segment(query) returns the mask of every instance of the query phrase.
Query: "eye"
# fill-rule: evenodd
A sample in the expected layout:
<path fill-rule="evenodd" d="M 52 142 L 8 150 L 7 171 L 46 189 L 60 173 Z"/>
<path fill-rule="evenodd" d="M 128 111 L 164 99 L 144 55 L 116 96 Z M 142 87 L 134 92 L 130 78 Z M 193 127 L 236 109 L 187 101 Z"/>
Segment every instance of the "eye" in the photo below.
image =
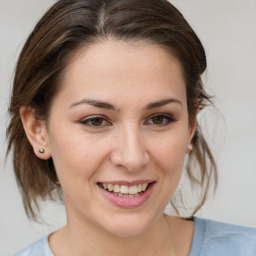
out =
<path fill-rule="evenodd" d="M 150 117 L 145 123 L 150 125 L 161 126 L 167 125 L 171 123 L 172 122 L 176 121 L 176 120 L 172 115 L 164 113 L 157 113 L 159 114 L 155 114 Z"/>
<path fill-rule="evenodd" d="M 105 117 L 101 116 L 89 116 L 91 117 L 87 117 L 81 120 L 80 123 L 81 123 L 86 126 L 94 128 L 95 126 L 95 128 L 99 128 L 107 126 L 111 125 L 110 124 Z"/>

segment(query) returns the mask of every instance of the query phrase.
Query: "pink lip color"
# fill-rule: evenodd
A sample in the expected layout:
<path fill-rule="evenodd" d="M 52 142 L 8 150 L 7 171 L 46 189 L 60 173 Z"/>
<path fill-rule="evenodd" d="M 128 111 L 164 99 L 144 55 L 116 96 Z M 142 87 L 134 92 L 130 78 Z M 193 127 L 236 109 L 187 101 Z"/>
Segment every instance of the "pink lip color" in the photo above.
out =
<path fill-rule="evenodd" d="M 121 207 L 122 208 L 134 208 L 139 206 L 145 203 L 149 197 L 155 184 L 155 182 L 151 183 L 150 183 L 146 191 L 141 194 L 140 196 L 132 198 L 126 198 L 117 196 L 99 186 L 98 186 L 101 191 L 106 198 L 111 202 L 117 206 Z M 112 182 L 111 184 L 113 184 Z M 120 184 L 119 182 L 118 184 Z M 116 181 L 115 182 L 116 184 Z"/>

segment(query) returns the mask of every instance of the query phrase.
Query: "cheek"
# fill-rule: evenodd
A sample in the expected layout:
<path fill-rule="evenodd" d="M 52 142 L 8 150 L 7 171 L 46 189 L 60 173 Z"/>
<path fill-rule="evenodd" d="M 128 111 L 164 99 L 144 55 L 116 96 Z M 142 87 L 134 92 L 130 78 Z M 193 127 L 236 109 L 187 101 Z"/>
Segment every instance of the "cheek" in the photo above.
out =
<path fill-rule="evenodd" d="M 166 136 L 164 140 L 158 140 L 158 143 L 154 143 L 158 146 L 155 146 L 153 154 L 155 158 L 154 160 L 157 166 L 156 167 L 160 172 L 159 176 L 162 176 L 162 186 L 166 188 L 163 191 L 169 201 L 176 189 L 180 181 L 184 167 L 184 162 L 186 151 L 187 144 L 186 139 L 187 138 L 186 133 L 181 133 L 179 137 L 178 134 L 180 133 L 176 133 L 175 132 L 176 136 L 172 135 Z"/>
<path fill-rule="evenodd" d="M 54 141 L 52 139 L 51 148 L 52 156 L 55 168 L 56 171 L 60 182 L 65 194 L 65 189 L 67 186 L 68 188 L 70 183 L 76 184 L 79 181 L 75 179 L 74 178 L 79 175 L 80 170 L 77 170 L 77 165 L 83 166 L 84 164 L 83 163 L 79 163 L 79 155 L 76 151 L 74 147 L 74 143 L 71 143 L 71 138 L 68 138 L 68 140 L 65 136 L 64 139 L 60 140 L 56 137 L 55 136 Z"/>
<path fill-rule="evenodd" d="M 172 136 L 165 137 L 164 140 L 159 141 L 155 144 L 157 145 L 154 150 L 154 155 L 156 156 L 158 164 L 164 167 L 163 169 L 167 172 L 171 169 L 174 173 L 177 169 L 179 172 L 182 167 L 183 169 L 184 159 L 185 155 L 187 146 L 186 140 L 187 136 L 176 136 L 170 135 Z"/>
<path fill-rule="evenodd" d="M 59 133 L 52 136 L 51 144 L 50 145 L 53 159 L 56 171 L 62 184 L 73 182 L 82 183 L 90 178 L 101 164 L 102 160 L 107 153 L 103 143 L 96 142 L 92 139 L 86 137 L 75 132 L 71 134 L 61 134 Z"/>

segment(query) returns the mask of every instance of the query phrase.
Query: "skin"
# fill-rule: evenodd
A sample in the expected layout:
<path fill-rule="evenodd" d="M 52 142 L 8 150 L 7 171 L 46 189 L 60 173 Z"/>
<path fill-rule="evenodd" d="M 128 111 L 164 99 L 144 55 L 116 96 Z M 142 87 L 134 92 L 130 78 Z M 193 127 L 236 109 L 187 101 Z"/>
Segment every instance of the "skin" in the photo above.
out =
<path fill-rule="evenodd" d="M 176 189 L 182 174 L 185 154 L 189 151 L 189 145 L 195 130 L 195 124 L 189 126 L 185 84 L 182 74 L 182 68 L 178 60 L 160 46 L 143 43 L 130 44 L 118 41 L 109 41 L 94 44 L 86 49 L 82 49 L 70 59 L 62 84 L 62 89 L 53 102 L 47 122 L 34 119 L 33 110 L 23 107 L 20 112 L 25 130 L 37 156 L 43 159 L 53 158 L 55 166 L 63 192 L 67 214 L 67 225 L 50 236 L 49 243 L 54 255 L 173 255 L 188 256 L 193 234 L 193 222 L 179 218 L 164 216 L 163 211 Z M 131 181 L 144 179 L 156 181 L 149 198 L 144 204 L 134 208 L 126 209 L 117 206 L 107 200 L 99 189 L 97 182 L 121 180 Z M 113 109 L 103 107 L 95 106 L 95 100 L 112 105 Z M 45 154 L 38 153 L 39 148 L 45 148 Z M 152 106 L 156 102 L 161 102 L 160 106 Z"/>

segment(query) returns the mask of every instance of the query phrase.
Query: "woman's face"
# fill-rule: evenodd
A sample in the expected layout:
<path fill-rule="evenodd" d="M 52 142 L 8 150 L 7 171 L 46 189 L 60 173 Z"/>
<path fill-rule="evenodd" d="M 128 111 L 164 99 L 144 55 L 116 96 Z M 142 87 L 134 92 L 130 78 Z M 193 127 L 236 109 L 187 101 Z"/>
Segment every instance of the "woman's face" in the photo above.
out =
<path fill-rule="evenodd" d="M 88 223 L 98 229 L 104 230 L 118 236 L 130 236 L 142 233 L 152 227 L 162 216 L 163 211 L 176 189 L 182 173 L 184 157 L 193 134 L 194 129 L 189 126 L 186 99 L 186 91 L 180 63 L 162 48 L 156 45 L 142 44 L 130 44 L 118 41 L 106 41 L 91 46 L 78 52 L 69 63 L 62 85 L 63 88 L 57 96 L 52 105 L 47 125 L 47 133 L 48 149 L 53 159 L 58 176 L 63 190 L 69 223 Z"/>

